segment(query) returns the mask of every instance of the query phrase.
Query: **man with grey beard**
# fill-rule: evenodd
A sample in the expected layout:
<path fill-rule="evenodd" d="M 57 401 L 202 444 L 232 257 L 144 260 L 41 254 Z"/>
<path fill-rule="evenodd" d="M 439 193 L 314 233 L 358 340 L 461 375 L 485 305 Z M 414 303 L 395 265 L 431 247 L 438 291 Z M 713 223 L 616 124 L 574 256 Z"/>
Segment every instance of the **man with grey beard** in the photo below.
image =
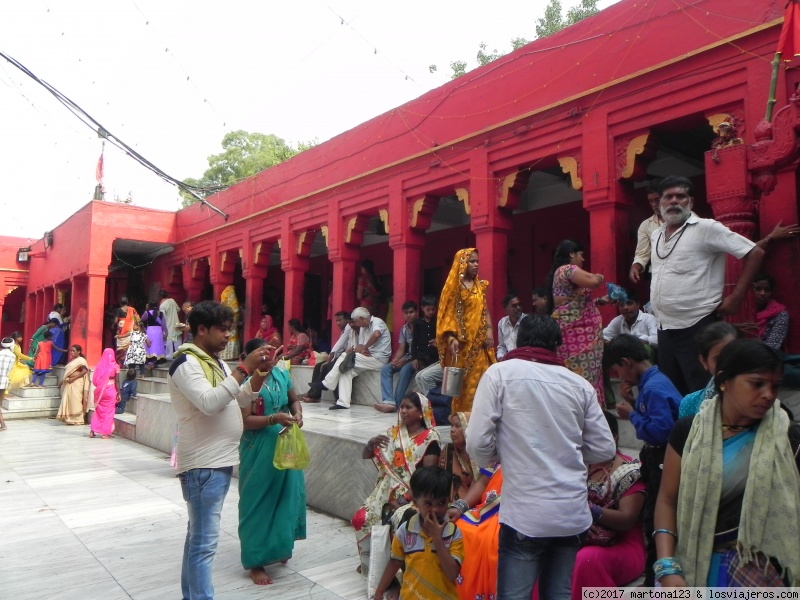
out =
<path fill-rule="evenodd" d="M 708 377 L 698 360 L 699 353 L 694 338 L 705 326 L 721 317 L 734 314 L 738 311 L 750 285 L 762 262 L 764 251 L 753 242 L 729 229 L 714 219 L 703 219 L 692 214 L 694 187 L 690 180 L 682 177 L 670 176 L 661 181 L 660 207 L 664 223 L 651 234 L 651 259 L 652 263 L 651 302 L 655 310 L 659 324 L 658 339 L 660 370 L 669 377 L 683 395 L 706 386 Z M 726 253 L 744 261 L 742 273 L 732 292 L 723 299 Z"/>

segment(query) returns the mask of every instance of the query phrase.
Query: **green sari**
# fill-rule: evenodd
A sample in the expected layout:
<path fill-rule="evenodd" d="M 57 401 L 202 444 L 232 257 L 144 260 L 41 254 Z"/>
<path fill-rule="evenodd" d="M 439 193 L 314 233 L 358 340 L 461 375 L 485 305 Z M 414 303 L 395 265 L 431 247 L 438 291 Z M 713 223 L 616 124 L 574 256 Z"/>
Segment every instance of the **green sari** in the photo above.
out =
<path fill-rule="evenodd" d="M 277 424 L 260 429 L 244 431 L 240 444 L 239 489 L 239 534 L 241 546 L 241 560 L 245 569 L 259 568 L 268 564 L 289 559 L 292 555 L 294 540 L 306 539 L 306 499 L 303 472 L 298 470 L 277 470 L 273 465 L 273 457 L 281 425 Z M 265 382 L 254 405 L 253 414 L 265 416 L 281 412 L 289 413 L 288 392 L 292 385 L 289 373 L 281 368 L 274 368 Z"/>
<path fill-rule="evenodd" d="M 38 346 L 40 342 L 44 341 L 44 333 L 50 330 L 49 329 L 46 324 L 39 327 L 32 337 L 30 346 L 29 351 L 29 355 L 35 357 Z M 34 361 L 30 361 L 25 363 L 32 369 L 34 365 Z"/>

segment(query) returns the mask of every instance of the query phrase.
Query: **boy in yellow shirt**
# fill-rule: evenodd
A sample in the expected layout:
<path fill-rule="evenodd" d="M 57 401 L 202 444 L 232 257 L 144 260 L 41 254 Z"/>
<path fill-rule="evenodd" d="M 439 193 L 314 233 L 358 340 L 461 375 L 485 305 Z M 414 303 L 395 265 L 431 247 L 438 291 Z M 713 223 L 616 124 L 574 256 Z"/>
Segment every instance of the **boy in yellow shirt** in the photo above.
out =
<path fill-rule="evenodd" d="M 455 581 L 459 575 L 463 556 L 463 542 L 460 530 L 446 519 L 452 477 L 440 467 L 424 467 L 416 470 L 409 481 L 415 505 L 419 512 L 398 527 L 391 547 L 391 558 L 376 589 L 374 600 L 382 600 L 385 592 L 399 569 L 404 566 L 404 572 L 400 595 L 401 600 L 422 598 L 458 600 Z"/>

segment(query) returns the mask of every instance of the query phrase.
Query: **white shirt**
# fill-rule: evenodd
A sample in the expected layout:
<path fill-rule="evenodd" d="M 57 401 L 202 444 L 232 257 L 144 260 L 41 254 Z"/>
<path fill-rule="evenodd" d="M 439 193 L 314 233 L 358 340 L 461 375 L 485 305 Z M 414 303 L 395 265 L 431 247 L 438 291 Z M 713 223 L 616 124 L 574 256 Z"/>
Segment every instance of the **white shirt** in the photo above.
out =
<path fill-rule="evenodd" d="M 489 467 L 500 461 L 503 469 L 503 499 L 500 510 L 500 521 L 529 537 L 556 537 L 576 535 L 588 529 L 592 523 L 586 496 L 587 464 L 604 462 L 613 458 L 616 450 L 612 435 L 600 408 L 595 390 L 586 380 L 563 367 L 515 359 L 510 359 L 490 366 L 481 378 L 475 394 L 467 439 L 467 451 L 480 467 Z"/>
<path fill-rule="evenodd" d="M 603 336 L 604 340 L 609 341 L 622 334 L 629 334 L 638 338 L 643 342 L 657 348 L 658 339 L 657 335 L 658 327 L 657 318 L 640 310 L 633 325 L 629 326 L 623 315 L 619 315 L 613 319 L 603 331 Z"/>
<path fill-rule="evenodd" d="M 645 271 L 651 259 L 651 234 L 660 227 L 661 222 L 655 214 L 650 217 L 641 223 L 637 231 L 637 244 L 633 264 L 640 264 Z"/>
<path fill-rule="evenodd" d="M 351 339 L 352 330 L 349 324 L 347 324 L 344 329 L 340 331 L 339 337 L 331 349 L 330 354 L 335 358 L 337 357 L 348 348 L 348 343 Z"/>
<path fill-rule="evenodd" d="M 239 463 L 238 446 L 243 430 L 243 424 L 240 407 L 247 407 L 258 395 L 258 391 L 252 392 L 249 380 L 239 385 L 224 361 L 219 361 L 227 377 L 217 387 L 212 387 L 207 379 L 197 358 L 191 355 L 181 355 L 171 364 L 168 385 L 172 407 L 177 417 L 179 434 L 177 446 L 178 474 L 196 468 L 215 468 L 231 466 Z"/>
<path fill-rule="evenodd" d="M 651 300 L 661 329 L 686 329 L 714 311 L 722 301 L 725 273 L 726 253 L 741 259 L 755 246 L 754 242 L 732 231 L 717 221 L 691 215 L 683 226 L 674 233 L 668 241 L 664 241 L 666 224 L 662 224 L 651 236 L 652 261 Z"/>
<path fill-rule="evenodd" d="M 360 328 L 358 336 L 358 344 L 365 344 L 375 331 L 380 331 L 381 334 L 377 341 L 369 348 L 370 355 L 381 362 L 387 363 L 391 352 L 391 340 L 389 332 L 384 321 L 374 316 L 370 318 L 369 326 Z"/>
<path fill-rule="evenodd" d="M 498 332 L 496 354 L 497 360 L 502 360 L 507 353 L 516 348 L 516 342 L 520 324 L 526 315 L 522 313 L 516 324 L 512 326 L 508 315 L 500 319 L 497 326 Z"/>

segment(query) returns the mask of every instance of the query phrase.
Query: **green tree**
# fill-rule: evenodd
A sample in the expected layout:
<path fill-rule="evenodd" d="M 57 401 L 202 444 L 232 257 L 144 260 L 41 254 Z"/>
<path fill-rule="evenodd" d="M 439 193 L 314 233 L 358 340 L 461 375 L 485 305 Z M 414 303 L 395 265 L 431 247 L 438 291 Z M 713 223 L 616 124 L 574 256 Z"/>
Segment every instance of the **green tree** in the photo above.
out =
<path fill-rule="evenodd" d="M 227 133 L 223 138 L 222 143 L 223 152 L 208 157 L 209 167 L 199 179 L 187 178 L 182 182 L 193 189 L 195 194 L 204 198 L 208 195 L 232 185 L 284 161 L 301 152 L 316 145 L 318 140 L 298 143 L 296 149 L 280 137 L 270 134 L 238 130 Z M 184 189 L 179 192 L 183 199 L 183 206 L 188 206 L 198 200 Z"/>
<path fill-rule="evenodd" d="M 599 0 L 582 0 L 575 6 L 567 10 L 566 16 L 564 16 L 561 0 L 549 0 L 543 16 L 536 19 L 535 31 L 537 39 L 546 37 L 597 13 L 599 9 L 597 5 Z M 495 49 L 490 53 L 486 51 L 487 47 L 486 42 L 481 42 L 476 57 L 479 66 L 483 66 L 506 54 Z M 451 79 L 455 79 L 469 71 L 467 61 L 457 60 L 450 63 L 451 71 Z M 516 50 L 530 42 L 525 38 L 519 37 L 511 40 L 512 49 Z M 432 63 L 429 67 L 429 72 L 434 73 L 438 70 L 436 65 Z"/>

